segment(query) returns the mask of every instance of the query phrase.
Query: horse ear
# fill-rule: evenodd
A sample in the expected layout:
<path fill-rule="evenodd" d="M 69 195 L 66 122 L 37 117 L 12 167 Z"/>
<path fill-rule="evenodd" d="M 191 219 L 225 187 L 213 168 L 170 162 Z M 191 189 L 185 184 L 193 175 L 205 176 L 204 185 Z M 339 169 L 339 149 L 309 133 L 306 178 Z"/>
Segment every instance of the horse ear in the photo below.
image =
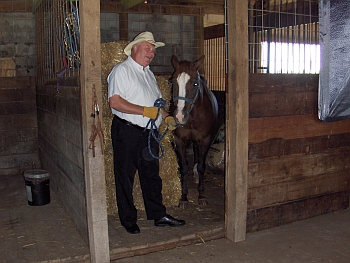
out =
<path fill-rule="evenodd" d="M 206 55 L 202 55 L 201 57 L 194 62 L 196 70 L 198 70 L 202 63 L 203 63 L 205 56 Z"/>
<path fill-rule="evenodd" d="M 171 62 L 173 67 L 174 67 L 175 69 L 178 64 L 179 63 L 177 57 L 174 55 L 172 55 L 172 57 Z"/>

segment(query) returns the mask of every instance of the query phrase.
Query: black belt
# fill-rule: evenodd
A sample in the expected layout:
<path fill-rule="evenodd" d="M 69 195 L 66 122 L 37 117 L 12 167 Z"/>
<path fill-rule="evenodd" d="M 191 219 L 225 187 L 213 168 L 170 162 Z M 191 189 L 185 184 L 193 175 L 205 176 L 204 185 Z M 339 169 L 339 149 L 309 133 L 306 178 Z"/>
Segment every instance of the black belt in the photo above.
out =
<path fill-rule="evenodd" d="M 129 126 L 133 126 L 132 127 L 142 130 L 143 132 L 145 129 L 144 127 L 139 126 L 135 124 L 133 124 L 133 123 L 121 118 L 116 115 L 114 115 L 114 119 L 115 118 L 119 121 Z M 147 130 L 148 130 L 150 129 L 146 129 Z"/>

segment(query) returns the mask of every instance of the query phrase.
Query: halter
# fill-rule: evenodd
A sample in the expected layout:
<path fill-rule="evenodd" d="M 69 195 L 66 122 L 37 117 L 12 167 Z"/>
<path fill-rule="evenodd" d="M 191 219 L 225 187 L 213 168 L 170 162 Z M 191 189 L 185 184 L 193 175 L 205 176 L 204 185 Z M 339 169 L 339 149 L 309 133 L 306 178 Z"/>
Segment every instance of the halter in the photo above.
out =
<path fill-rule="evenodd" d="M 197 74 L 198 78 L 197 76 L 198 82 L 197 80 L 198 86 L 198 87 L 196 91 L 196 93 L 193 99 L 192 100 L 188 98 L 180 96 L 172 98 L 174 102 L 178 100 L 183 100 L 187 102 L 191 105 L 189 112 L 191 112 L 191 110 L 192 110 L 197 99 L 200 92 L 202 92 L 201 84 L 200 79 L 200 75 L 198 71 L 197 70 Z"/>

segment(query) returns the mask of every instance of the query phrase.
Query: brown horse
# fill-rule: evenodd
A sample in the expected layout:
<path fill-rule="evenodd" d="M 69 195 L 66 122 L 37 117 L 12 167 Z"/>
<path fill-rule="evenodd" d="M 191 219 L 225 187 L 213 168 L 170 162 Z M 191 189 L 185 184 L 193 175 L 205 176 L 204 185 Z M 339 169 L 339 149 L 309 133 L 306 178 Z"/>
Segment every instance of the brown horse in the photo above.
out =
<path fill-rule="evenodd" d="M 186 150 L 191 142 L 193 145 L 195 167 L 199 177 L 197 189 L 199 194 L 198 199 L 199 205 L 207 205 L 208 203 L 204 194 L 204 183 L 205 161 L 208 150 L 213 139 L 213 130 L 217 121 L 218 109 L 217 101 L 214 95 L 208 87 L 206 79 L 199 74 L 198 70 L 204 60 L 204 55 L 194 62 L 184 61 L 178 61 L 177 57 L 173 56 L 171 62 L 175 70 L 172 76 L 173 98 L 172 112 L 178 127 L 174 132 L 176 151 L 178 158 L 181 177 L 182 194 L 180 200 L 179 207 L 185 209 L 188 205 L 188 198 L 187 200 L 188 190 L 187 182 L 188 176 L 188 163 L 186 155 Z"/>

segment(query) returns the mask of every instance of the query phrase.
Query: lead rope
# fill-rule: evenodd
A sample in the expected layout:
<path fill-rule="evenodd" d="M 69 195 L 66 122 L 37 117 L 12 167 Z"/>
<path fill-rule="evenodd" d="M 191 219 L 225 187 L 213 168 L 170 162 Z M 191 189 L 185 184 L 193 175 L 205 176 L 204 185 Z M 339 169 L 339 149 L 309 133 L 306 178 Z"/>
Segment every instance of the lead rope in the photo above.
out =
<path fill-rule="evenodd" d="M 155 119 L 150 119 L 147 124 L 145 128 L 145 131 L 149 126 L 150 130 L 148 138 L 148 149 L 151 156 L 156 159 L 160 159 L 164 157 L 164 148 L 161 143 L 161 141 L 164 137 L 168 131 L 167 127 L 163 135 L 158 128 L 156 124 L 156 121 L 159 116 L 160 110 L 164 109 L 166 102 L 164 99 L 160 98 L 155 101 L 154 106 L 158 108 L 158 112 Z M 150 142 L 151 144 L 151 136 L 155 139 L 159 146 L 161 151 L 161 155 L 159 156 L 154 155 L 152 152 Z M 157 131 L 158 135 L 157 137 L 156 133 Z"/>

